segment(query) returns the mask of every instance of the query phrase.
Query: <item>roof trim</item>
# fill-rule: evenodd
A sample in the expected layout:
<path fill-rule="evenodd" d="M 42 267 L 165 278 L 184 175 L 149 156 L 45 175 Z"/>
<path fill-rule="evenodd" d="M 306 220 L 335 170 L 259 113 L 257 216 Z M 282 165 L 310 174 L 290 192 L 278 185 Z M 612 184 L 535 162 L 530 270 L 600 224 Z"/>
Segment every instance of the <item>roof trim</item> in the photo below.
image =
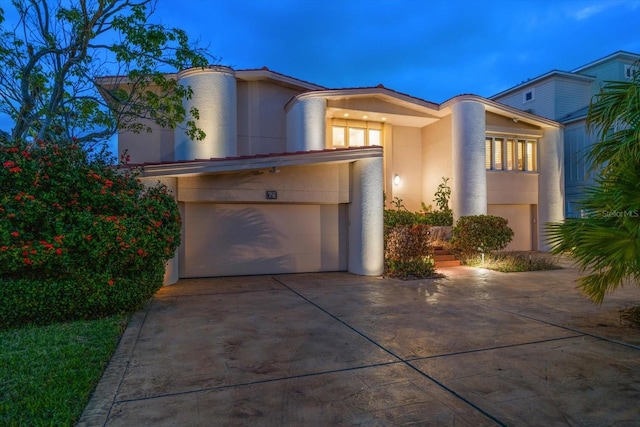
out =
<path fill-rule="evenodd" d="M 302 80 L 280 73 L 271 70 L 266 67 L 262 67 L 261 69 L 254 69 L 236 70 L 236 78 L 239 80 L 248 81 L 271 80 L 296 88 L 301 88 L 307 90 L 324 90 L 326 87 Z"/>
<path fill-rule="evenodd" d="M 289 111 L 297 102 L 305 98 L 316 97 L 332 98 L 351 97 L 384 96 L 384 97 L 417 106 L 428 108 L 437 111 L 441 108 L 438 104 L 392 90 L 380 85 L 373 87 L 346 88 L 340 89 L 331 89 L 309 92 L 297 95 L 290 100 L 285 106 L 285 111 Z"/>
<path fill-rule="evenodd" d="M 603 63 L 619 57 L 626 57 L 624 58 L 635 62 L 640 60 L 640 54 L 636 54 L 631 52 L 621 50 L 613 53 L 604 57 L 572 70 L 573 73 L 578 73 L 586 69 L 588 69 Z"/>
<path fill-rule="evenodd" d="M 241 171 L 279 167 L 305 165 L 325 163 L 338 163 L 351 162 L 368 158 L 380 158 L 384 155 L 382 147 L 376 146 L 330 149 L 311 151 L 307 151 L 222 158 L 200 159 L 172 162 L 147 163 L 126 165 L 125 167 L 141 169 L 140 177 L 164 177 Z"/>
<path fill-rule="evenodd" d="M 544 80 L 549 79 L 556 77 L 566 78 L 568 79 L 579 80 L 587 82 L 591 82 L 595 80 L 595 77 L 579 74 L 557 70 L 553 70 L 551 71 L 505 90 L 488 98 L 493 100 L 500 97 L 507 95 L 511 93 L 522 89 L 528 86 L 539 83 Z"/>
<path fill-rule="evenodd" d="M 521 110 L 481 96 L 469 94 L 465 94 L 463 95 L 459 95 L 444 102 L 441 106 L 441 108 L 445 108 L 457 103 L 467 101 L 473 101 L 481 103 L 485 106 L 486 111 L 505 116 L 509 116 L 514 119 L 542 127 L 552 127 L 563 128 L 562 124 L 556 121 Z"/>

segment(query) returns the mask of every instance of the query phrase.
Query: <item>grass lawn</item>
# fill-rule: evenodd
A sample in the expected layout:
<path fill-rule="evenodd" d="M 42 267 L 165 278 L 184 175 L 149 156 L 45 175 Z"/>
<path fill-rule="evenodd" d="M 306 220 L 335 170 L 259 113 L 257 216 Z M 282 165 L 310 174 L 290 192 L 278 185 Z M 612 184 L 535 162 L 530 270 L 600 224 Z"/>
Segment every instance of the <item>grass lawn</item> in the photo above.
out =
<path fill-rule="evenodd" d="M 0 426 L 71 426 L 77 422 L 115 349 L 128 320 L 127 316 L 116 316 L 103 319 L 56 324 L 38 327 L 34 326 L 0 331 Z"/>

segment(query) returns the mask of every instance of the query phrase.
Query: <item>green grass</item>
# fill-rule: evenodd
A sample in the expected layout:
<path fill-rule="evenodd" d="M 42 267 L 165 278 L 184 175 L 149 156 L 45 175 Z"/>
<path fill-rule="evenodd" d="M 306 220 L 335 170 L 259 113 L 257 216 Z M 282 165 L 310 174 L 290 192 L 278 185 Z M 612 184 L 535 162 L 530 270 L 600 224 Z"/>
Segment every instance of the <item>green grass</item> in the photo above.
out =
<path fill-rule="evenodd" d="M 475 267 L 479 267 L 504 272 L 516 272 L 535 271 L 559 269 L 560 267 L 555 263 L 551 257 L 537 255 L 529 257 L 529 255 L 506 252 L 505 253 L 487 254 L 483 262 L 480 256 L 465 260 L 466 264 Z"/>
<path fill-rule="evenodd" d="M 77 422 L 115 349 L 128 319 L 124 315 L 95 320 L 55 324 L 47 326 L 32 326 L 0 331 L 0 426 L 72 426 Z"/>

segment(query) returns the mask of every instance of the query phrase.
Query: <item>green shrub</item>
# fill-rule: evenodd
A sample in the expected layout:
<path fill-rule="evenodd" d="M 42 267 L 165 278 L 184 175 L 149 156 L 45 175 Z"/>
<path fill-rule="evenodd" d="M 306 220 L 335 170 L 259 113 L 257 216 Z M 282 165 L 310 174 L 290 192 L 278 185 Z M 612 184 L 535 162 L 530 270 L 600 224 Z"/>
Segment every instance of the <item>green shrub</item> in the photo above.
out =
<path fill-rule="evenodd" d="M 452 238 L 451 240 L 452 248 L 464 258 L 468 258 L 480 253 L 487 253 L 505 248 L 513 237 L 513 232 L 508 226 L 508 221 L 500 217 L 489 215 L 477 215 L 471 216 L 460 217 L 455 225 L 452 229 Z"/>
<path fill-rule="evenodd" d="M 385 255 L 386 273 L 388 276 L 397 277 L 405 279 L 412 278 L 422 278 L 431 276 L 434 272 L 434 264 L 431 254 L 431 247 L 429 235 L 429 226 L 422 224 L 415 225 L 403 225 L 397 226 L 390 230 L 385 241 Z"/>
<path fill-rule="evenodd" d="M 74 144 L 34 143 L 5 143 L 0 146 L 0 187 L 5 189 L 0 198 L 0 327 L 102 316 L 133 310 L 152 296 L 162 284 L 165 263 L 172 257 L 180 242 L 180 220 L 177 204 L 164 186 L 146 187 L 137 180 L 134 174 L 111 167 L 103 155 L 91 156 Z"/>
<path fill-rule="evenodd" d="M 490 254 L 485 256 L 483 261 L 482 257 L 477 255 L 466 260 L 466 264 L 475 267 L 481 267 L 506 273 L 511 272 L 541 271 L 546 270 L 551 270 L 560 268 L 550 257 L 538 255 L 534 256 L 517 253 L 506 252 L 504 253 Z"/>

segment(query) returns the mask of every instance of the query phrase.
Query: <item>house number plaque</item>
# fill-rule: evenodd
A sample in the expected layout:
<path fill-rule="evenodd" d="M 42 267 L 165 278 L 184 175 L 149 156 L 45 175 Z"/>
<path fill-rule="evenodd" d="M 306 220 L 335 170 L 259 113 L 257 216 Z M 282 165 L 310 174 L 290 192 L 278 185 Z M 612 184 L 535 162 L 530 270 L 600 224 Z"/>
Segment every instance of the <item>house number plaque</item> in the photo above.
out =
<path fill-rule="evenodd" d="M 267 190 L 266 193 L 266 199 L 269 200 L 276 200 L 277 198 L 277 191 L 271 190 Z"/>

